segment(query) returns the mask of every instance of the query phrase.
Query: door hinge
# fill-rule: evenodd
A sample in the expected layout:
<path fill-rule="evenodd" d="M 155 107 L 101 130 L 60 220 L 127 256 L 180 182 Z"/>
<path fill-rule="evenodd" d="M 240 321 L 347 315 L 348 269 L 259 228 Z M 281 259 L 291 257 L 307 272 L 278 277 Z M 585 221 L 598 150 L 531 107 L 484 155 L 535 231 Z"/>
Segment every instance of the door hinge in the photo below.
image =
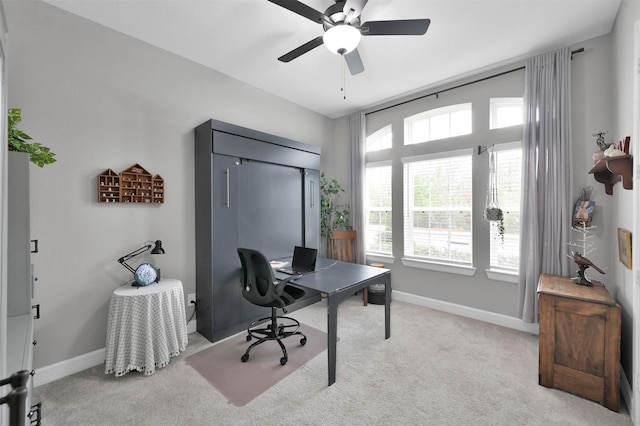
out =
<path fill-rule="evenodd" d="M 40 304 L 35 304 L 37 305 L 32 305 L 32 309 L 36 309 L 36 313 L 33 318 L 34 319 L 39 319 L 40 317 Z"/>

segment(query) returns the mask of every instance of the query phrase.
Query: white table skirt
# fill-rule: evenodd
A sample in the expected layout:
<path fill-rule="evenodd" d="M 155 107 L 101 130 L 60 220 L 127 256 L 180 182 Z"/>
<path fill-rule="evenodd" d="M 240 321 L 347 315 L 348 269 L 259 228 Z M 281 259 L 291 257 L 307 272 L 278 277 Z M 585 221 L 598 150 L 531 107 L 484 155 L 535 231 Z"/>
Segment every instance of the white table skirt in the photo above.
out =
<path fill-rule="evenodd" d="M 127 285 L 118 288 L 113 292 L 109 309 L 106 345 L 105 374 L 115 373 L 116 377 L 122 376 L 132 370 L 140 371 L 147 375 L 153 374 L 156 368 L 164 367 L 169 363 L 170 357 L 179 355 L 186 347 L 188 341 L 183 290 L 181 281 L 174 279 L 164 279 L 157 283 L 142 287 L 135 287 Z"/>

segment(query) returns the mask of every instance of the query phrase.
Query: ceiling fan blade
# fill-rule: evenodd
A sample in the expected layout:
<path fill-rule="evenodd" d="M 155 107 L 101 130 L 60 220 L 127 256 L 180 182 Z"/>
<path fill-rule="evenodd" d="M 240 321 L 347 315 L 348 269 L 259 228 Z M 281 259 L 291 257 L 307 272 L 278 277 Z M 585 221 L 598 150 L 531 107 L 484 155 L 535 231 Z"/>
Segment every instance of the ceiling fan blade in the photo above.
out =
<path fill-rule="evenodd" d="M 347 65 L 349 69 L 351 75 L 356 75 L 364 71 L 364 67 L 360 56 L 357 49 L 354 49 L 353 51 L 345 55 L 344 56 Z"/>
<path fill-rule="evenodd" d="M 323 44 L 323 38 L 324 37 L 320 36 L 304 44 L 293 50 L 278 58 L 279 61 L 284 62 L 289 62 L 294 59 L 311 50 Z"/>
<path fill-rule="evenodd" d="M 267 0 L 284 8 L 304 17 L 309 19 L 317 23 L 322 23 L 323 18 L 324 14 L 298 1 L 294 0 Z"/>
<path fill-rule="evenodd" d="M 382 35 L 424 35 L 426 32 L 430 24 L 430 19 L 415 19 L 411 20 L 402 20 L 380 21 L 369 21 L 361 25 L 360 31 L 363 36 Z"/>
<path fill-rule="evenodd" d="M 360 15 L 368 0 L 346 0 L 345 5 L 342 12 L 346 15 L 352 10 L 352 17 L 355 18 Z"/>

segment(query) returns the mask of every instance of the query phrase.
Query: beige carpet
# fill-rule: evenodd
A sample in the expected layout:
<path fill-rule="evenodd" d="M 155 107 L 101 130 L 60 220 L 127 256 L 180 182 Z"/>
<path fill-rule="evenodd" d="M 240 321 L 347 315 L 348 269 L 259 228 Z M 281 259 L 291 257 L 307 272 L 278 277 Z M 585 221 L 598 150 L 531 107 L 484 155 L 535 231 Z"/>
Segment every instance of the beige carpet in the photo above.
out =
<path fill-rule="evenodd" d="M 151 376 L 133 372 L 119 378 L 104 374 L 103 364 L 35 388 L 34 400 L 43 402 L 43 426 L 109 426 L 124 425 L 147 426 L 263 426 L 267 425 L 290 426 L 388 426 L 423 425 L 448 426 L 633 426 L 624 403 L 619 414 L 598 404 L 568 393 L 538 385 L 538 336 L 528 334 L 393 300 L 391 312 L 391 339 L 384 340 L 384 307 L 379 305 L 362 306 L 362 298 L 355 296 L 339 305 L 336 383 L 327 387 L 327 352 L 320 354 L 244 406 L 237 407 L 184 361 L 190 356 L 214 345 L 197 333 L 190 334 L 187 350 Z M 326 301 L 321 302 L 290 314 L 305 324 L 326 332 L 327 316 Z"/>
<path fill-rule="evenodd" d="M 288 362 L 283 367 L 280 363 L 282 352 L 279 345 L 274 341 L 262 343 L 251 350 L 249 360 L 243 364 L 240 358 L 251 343 L 246 341 L 246 333 L 241 333 L 186 358 L 186 362 L 227 398 L 234 405 L 240 407 L 245 405 L 325 350 L 327 346 L 327 337 L 326 333 L 302 324 L 300 329 L 307 337 L 307 342 L 304 346 L 300 345 L 301 336 L 293 336 L 283 340 L 288 356 Z"/>

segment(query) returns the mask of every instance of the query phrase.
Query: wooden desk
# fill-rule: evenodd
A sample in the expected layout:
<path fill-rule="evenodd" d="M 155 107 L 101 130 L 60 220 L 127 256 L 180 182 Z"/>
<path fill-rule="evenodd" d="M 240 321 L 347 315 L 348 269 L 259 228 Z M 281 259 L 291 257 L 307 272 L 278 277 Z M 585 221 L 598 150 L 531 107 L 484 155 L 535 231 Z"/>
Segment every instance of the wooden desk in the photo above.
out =
<path fill-rule="evenodd" d="M 560 389 L 599 402 L 613 411 L 619 411 L 620 346 L 621 308 L 611 297 L 602 283 L 595 281 L 593 288 L 576 284 L 569 277 L 541 274 L 538 287 L 540 332 L 539 341 L 539 385 Z"/>
<path fill-rule="evenodd" d="M 318 257 L 315 272 L 304 275 L 291 281 L 291 283 L 303 288 L 327 294 L 328 314 L 328 386 L 332 385 L 336 380 L 337 311 L 339 303 L 350 297 L 356 292 L 372 284 L 385 284 L 385 339 L 390 338 L 391 274 L 389 270 L 359 264 L 349 263 Z M 278 274 L 281 278 L 283 274 Z"/>
<path fill-rule="evenodd" d="M 157 283 L 142 287 L 127 285 L 121 286 L 114 291 L 110 303 L 107 330 L 105 374 L 115 373 L 116 377 L 122 376 L 131 371 L 136 370 L 148 375 L 154 374 L 156 367 L 164 367 L 170 362 L 170 357 L 179 355 L 186 347 L 188 341 L 183 290 L 181 281 L 174 279 L 164 279 Z"/>

